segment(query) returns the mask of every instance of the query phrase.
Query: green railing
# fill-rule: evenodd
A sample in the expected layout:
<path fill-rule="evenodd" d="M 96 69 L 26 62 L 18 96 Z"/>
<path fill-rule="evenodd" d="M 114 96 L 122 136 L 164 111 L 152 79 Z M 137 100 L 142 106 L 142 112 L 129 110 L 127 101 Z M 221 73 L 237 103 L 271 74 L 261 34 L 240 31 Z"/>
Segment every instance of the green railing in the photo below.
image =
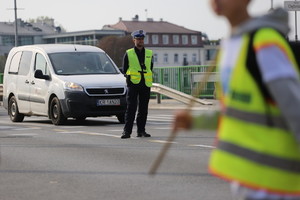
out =
<path fill-rule="evenodd" d="M 155 67 L 153 70 L 154 75 L 154 79 L 153 82 L 155 83 L 159 83 L 163 85 L 179 91 L 183 92 L 187 94 L 192 95 L 193 91 L 192 92 L 193 88 L 197 87 L 196 84 L 198 83 L 192 83 L 191 76 L 191 72 L 207 72 L 209 66 L 180 66 L 178 67 Z M 212 82 L 207 82 L 209 83 L 205 83 L 205 87 L 204 88 L 199 96 L 199 98 L 213 98 L 214 96 L 214 83 Z"/>
<path fill-rule="evenodd" d="M 3 84 L 3 73 L 0 73 L 0 84 Z"/>

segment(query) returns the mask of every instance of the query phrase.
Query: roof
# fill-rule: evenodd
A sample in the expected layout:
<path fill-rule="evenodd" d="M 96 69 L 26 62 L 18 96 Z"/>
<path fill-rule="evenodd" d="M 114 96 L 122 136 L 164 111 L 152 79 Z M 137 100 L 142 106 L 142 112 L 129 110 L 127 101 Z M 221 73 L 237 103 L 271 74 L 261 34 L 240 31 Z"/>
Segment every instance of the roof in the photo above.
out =
<path fill-rule="evenodd" d="M 24 22 L 19 20 L 18 30 L 18 34 L 21 35 L 44 35 L 57 33 L 57 27 L 52 26 L 44 23 L 30 23 Z M 13 35 L 15 32 L 15 23 L 13 22 L 0 22 L 0 34 L 2 34 Z"/>
<path fill-rule="evenodd" d="M 47 53 L 51 53 L 68 52 L 75 52 L 73 51 L 80 52 L 103 52 L 103 50 L 99 48 L 94 46 L 84 45 L 63 44 L 62 44 L 42 44 L 38 45 L 28 45 L 16 47 L 14 47 L 14 50 L 20 49 L 21 50 L 29 50 L 38 49 L 43 51 Z"/>
<path fill-rule="evenodd" d="M 182 26 L 180 26 L 164 21 L 155 21 L 151 20 L 147 21 L 140 21 L 136 20 L 132 21 L 125 21 L 121 20 L 116 24 L 106 26 L 109 28 L 115 28 L 113 29 L 123 30 L 129 33 L 130 33 L 136 30 L 142 29 L 146 31 L 146 33 L 170 33 L 195 34 L 199 34 L 202 32 L 188 29 Z"/>

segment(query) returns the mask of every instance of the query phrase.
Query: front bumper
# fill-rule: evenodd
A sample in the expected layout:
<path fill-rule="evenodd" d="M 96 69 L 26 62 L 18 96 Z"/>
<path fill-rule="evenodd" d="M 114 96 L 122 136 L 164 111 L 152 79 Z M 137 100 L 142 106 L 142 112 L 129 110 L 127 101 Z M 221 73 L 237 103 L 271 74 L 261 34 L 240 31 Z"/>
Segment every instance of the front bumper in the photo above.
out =
<path fill-rule="evenodd" d="M 120 115 L 125 114 L 126 108 L 126 95 L 106 96 L 90 96 L 88 95 L 84 92 L 65 92 L 65 99 L 60 99 L 61 107 L 62 107 L 62 111 L 65 117 L 71 117 L 75 118 L 84 117 L 92 117 L 105 116 Z M 120 105 L 108 105 L 98 106 L 97 103 L 99 99 L 120 99 Z"/>

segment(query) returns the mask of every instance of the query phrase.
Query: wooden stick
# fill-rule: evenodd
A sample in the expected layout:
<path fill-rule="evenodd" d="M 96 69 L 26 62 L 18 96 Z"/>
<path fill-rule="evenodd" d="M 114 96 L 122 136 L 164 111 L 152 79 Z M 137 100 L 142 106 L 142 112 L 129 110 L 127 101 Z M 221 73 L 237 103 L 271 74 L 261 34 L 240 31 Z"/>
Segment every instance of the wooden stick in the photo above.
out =
<path fill-rule="evenodd" d="M 167 140 L 160 153 L 153 164 L 151 168 L 150 167 L 149 175 L 155 175 L 157 170 L 164 158 L 172 143 L 176 137 L 178 132 L 176 130 L 172 130 Z M 215 68 L 215 66 L 210 66 L 208 69 L 208 74 L 202 79 L 205 79 L 201 82 L 199 87 L 196 87 L 196 90 L 193 91 L 194 97 L 189 103 L 187 107 L 187 109 L 190 113 L 192 107 L 194 106 L 195 100 L 198 95 L 200 95 L 201 92 L 204 88 L 205 84 L 207 81 L 211 73 Z"/>
<path fill-rule="evenodd" d="M 149 174 L 151 175 L 155 175 L 157 170 L 165 156 L 165 155 L 170 147 L 171 147 L 172 142 L 173 142 L 176 137 L 178 132 L 173 130 L 169 136 L 167 141 L 163 147 L 159 155 L 158 156 L 150 169 Z"/>

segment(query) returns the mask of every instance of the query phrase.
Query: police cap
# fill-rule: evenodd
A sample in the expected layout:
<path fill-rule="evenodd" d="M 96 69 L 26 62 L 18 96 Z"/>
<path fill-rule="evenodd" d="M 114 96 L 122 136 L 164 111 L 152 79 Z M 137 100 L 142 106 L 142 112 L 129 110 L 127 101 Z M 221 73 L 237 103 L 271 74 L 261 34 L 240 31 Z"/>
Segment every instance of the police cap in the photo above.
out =
<path fill-rule="evenodd" d="M 133 38 L 144 38 L 146 34 L 147 33 L 143 30 L 137 30 L 131 33 L 131 34 Z"/>

